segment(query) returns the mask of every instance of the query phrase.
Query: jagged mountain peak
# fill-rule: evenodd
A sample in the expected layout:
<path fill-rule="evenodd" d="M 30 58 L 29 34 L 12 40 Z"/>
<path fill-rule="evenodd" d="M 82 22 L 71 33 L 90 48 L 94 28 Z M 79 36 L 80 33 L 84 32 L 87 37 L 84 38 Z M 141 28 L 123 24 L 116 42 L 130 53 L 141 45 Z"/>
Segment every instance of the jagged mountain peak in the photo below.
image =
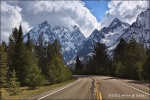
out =
<path fill-rule="evenodd" d="M 47 26 L 50 27 L 50 23 L 49 25 L 48 21 L 46 21 L 42 22 L 40 25 L 39 23 L 39 28 L 43 28 Z"/>
<path fill-rule="evenodd" d="M 135 22 L 133 23 L 132 24 L 127 30 L 124 34 L 123 36 L 123 40 L 124 38 L 127 42 L 129 41 L 133 38 L 138 42 L 143 43 L 145 47 L 149 48 L 147 47 L 149 47 L 150 33 L 150 28 L 149 30 L 150 22 L 150 18 L 149 20 L 150 16 L 150 9 L 145 10 L 147 11 L 142 11 L 138 16 Z"/>
<path fill-rule="evenodd" d="M 40 34 L 43 33 L 43 39 L 44 41 L 42 42 L 48 42 L 46 43 L 50 42 L 53 43 L 56 38 L 61 44 L 62 48 L 62 54 L 65 62 L 71 59 L 73 59 L 71 58 L 75 56 L 73 55 L 76 55 L 78 49 L 82 44 L 85 40 L 85 38 L 81 31 L 80 32 L 80 28 L 76 25 L 60 26 L 50 27 L 50 24 L 46 21 L 43 22 L 32 29 L 24 36 L 25 42 L 27 39 L 27 35 L 29 32 L 32 41 L 34 42 L 32 43 L 38 43 L 38 39 Z"/>
<path fill-rule="evenodd" d="M 109 26 L 113 26 L 117 24 L 122 24 L 122 22 L 117 18 L 115 18 L 111 23 Z"/>
<path fill-rule="evenodd" d="M 96 28 L 89 37 L 92 37 L 90 36 L 94 35 L 99 32 Z"/>
<path fill-rule="evenodd" d="M 109 31 L 111 28 L 112 30 L 117 28 L 118 27 L 129 27 L 129 24 L 124 22 L 123 22 L 117 18 L 115 18 L 108 27 Z"/>
<path fill-rule="evenodd" d="M 115 19 L 111 22 L 121 22 L 118 18 L 113 18 Z"/>

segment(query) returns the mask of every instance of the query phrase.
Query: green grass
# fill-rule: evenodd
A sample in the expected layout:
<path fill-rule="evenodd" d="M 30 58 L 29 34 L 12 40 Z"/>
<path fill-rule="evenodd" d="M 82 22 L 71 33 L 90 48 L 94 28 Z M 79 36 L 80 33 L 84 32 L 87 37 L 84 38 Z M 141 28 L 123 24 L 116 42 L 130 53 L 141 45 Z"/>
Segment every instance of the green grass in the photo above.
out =
<path fill-rule="evenodd" d="M 60 86 L 61 86 L 68 83 L 72 82 L 76 80 L 76 78 L 73 79 L 65 82 L 64 82 L 57 84 L 47 86 L 43 86 L 39 87 L 36 89 L 32 90 L 27 87 L 20 87 L 21 91 L 20 94 L 16 95 L 11 95 L 11 94 L 8 90 L 8 88 L 1 88 L 2 94 L 2 98 L 5 100 L 11 99 L 12 100 L 18 99 L 22 99 L 33 95 L 38 93 L 43 92 L 50 89 Z"/>

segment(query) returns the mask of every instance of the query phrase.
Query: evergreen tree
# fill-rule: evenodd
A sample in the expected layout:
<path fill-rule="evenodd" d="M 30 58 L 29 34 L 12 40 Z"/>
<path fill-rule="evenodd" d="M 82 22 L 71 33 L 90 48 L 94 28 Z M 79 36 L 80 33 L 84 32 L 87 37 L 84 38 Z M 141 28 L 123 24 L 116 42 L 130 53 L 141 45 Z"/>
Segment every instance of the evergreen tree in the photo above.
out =
<path fill-rule="evenodd" d="M 7 80 L 7 73 L 8 69 L 7 64 L 7 57 L 6 53 L 4 49 L 4 46 L 2 45 L 0 45 L 0 87 L 6 86 Z"/>
<path fill-rule="evenodd" d="M 4 48 L 4 52 L 7 52 L 7 46 L 6 41 L 5 43 L 3 40 L 2 45 Z"/>
<path fill-rule="evenodd" d="M 81 63 L 81 62 L 78 56 L 77 55 L 76 62 L 74 73 L 77 74 L 82 74 L 83 66 Z"/>
<path fill-rule="evenodd" d="M 43 84 L 45 81 L 45 79 L 41 73 L 41 71 L 39 67 L 38 66 L 38 59 L 36 57 L 37 53 L 36 55 L 36 51 L 33 44 L 30 39 L 30 34 L 28 34 L 28 39 L 26 44 L 27 50 L 26 56 L 28 60 L 27 66 L 28 66 L 25 70 L 26 74 L 25 81 L 27 86 L 28 86 L 32 89 L 34 89 L 39 86 Z"/>
<path fill-rule="evenodd" d="M 43 33 L 41 33 L 38 38 L 38 45 L 37 43 L 36 49 L 38 56 L 38 65 L 40 68 L 42 73 L 46 78 L 47 74 L 45 71 L 45 70 L 47 66 L 47 59 L 46 61 L 47 57 L 46 59 L 47 55 L 47 47 L 48 46 L 44 45 Z"/>
<path fill-rule="evenodd" d="M 17 79 L 15 70 L 12 71 L 14 72 L 11 72 L 12 79 L 11 77 L 10 80 L 8 84 L 9 90 L 13 93 L 11 94 L 15 95 L 20 93 L 20 82 L 17 82 Z"/>
<path fill-rule="evenodd" d="M 61 47 L 61 45 L 57 39 L 56 39 L 52 45 L 52 48 L 54 52 L 52 53 L 55 53 L 58 57 L 59 55 L 59 59 L 60 57 L 62 61 Z"/>
<path fill-rule="evenodd" d="M 25 85 L 25 79 L 28 71 L 27 70 L 28 66 L 29 68 L 30 62 L 28 58 L 28 53 L 27 48 L 26 48 L 24 43 L 23 42 L 23 34 L 21 25 L 20 24 L 19 31 L 15 28 L 14 27 L 13 34 L 10 36 L 9 41 L 8 55 L 10 58 L 8 59 L 9 63 L 9 72 L 12 72 L 14 68 L 15 72 L 16 70 L 16 74 L 18 77 L 18 81 L 19 81 L 21 85 Z"/>
<path fill-rule="evenodd" d="M 147 80 L 150 81 L 149 70 L 150 72 L 150 49 L 147 49 L 146 52 L 146 56 L 147 54 L 146 59 L 143 65 L 143 71 L 142 75 L 145 81 Z"/>
<path fill-rule="evenodd" d="M 44 85 L 45 79 L 41 73 L 41 70 L 37 67 L 39 66 L 35 66 L 33 65 L 29 67 L 31 68 L 30 69 L 26 77 L 26 81 L 25 79 L 27 86 L 28 86 L 32 89 L 36 89 L 35 88 L 42 85 L 43 83 Z"/>
<path fill-rule="evenodd" d="M 138 66 L 141 66 L 140 63 L 143 64 L 145 59 L 145 50 L 143 45 L 139 43 L 136 42 L 135 39 L 131 39 L 127 46 L 126 45 L 126 49 L 124 55 L 125 59 L 124 62 L 122 62 L 125 67 L 125 72 L 126 72 L 125 74 L 126 78 L 138 79 L 136 74 L 133 74 L 137 72 L 136 70 L 138 69 Z M 136 64 L 138 63 L 139 65 Z M 140 72 L 142 71 L 137 71 Z"/>
<path fill-rule="evenodd" d="M 120 42 L 114 51 L 114 61 L 119 61 L 123 62 L 125 58 L 124 59 L 124 55 L 126 48 L 127 42 L 123 39 L 121 38 Z"/>
<path fill-rule="evenodd" d="M 15 69 L 14 67 L 16 67 L 11 65 L 13 65 L 13 61 L 15 52 L 15 46 L 17 39 L 18 33 L 18 29 L 16 28 L 15 27 L 12 31 L 12 33 L 9 38 L 8 47 L 7 56 L 8 68 L 9 66 L 8 73 L 9 71 L 8 78 L 9 78 L 11 70 L 12 72 L 14 68 Z"/>
<path fill-rule="evenodd" d="M 62 82 L 70 80 L 72 78 L 72 74 L 70 70 L 65 66 L 64 65 L 62 70 L 60 71 L 62 71 L 61 74 L 62 72 L 61 79 Z"/>
<path fill-rule="evenodd" d="M 109 66 L 110 63 L 108 58 L 105 44 L 102 44 L 98 43 L 95 45 L 93 59 L 94 63 L 94 67 L 96 67 L 96 69 L 95 73 L 100 74 L 106 74 L 106 70 L 109 69 L 110 64 Z"/>
<path fill-rule="evenodd" d="M 12 61 L 12 63 L 11 67 L 15 69 L 13 70 L 15 70 L 18 77 L 18 79 L 21 84 L 21 85 L 25 85 L 25 80 L 26 74 L 27 74 L 25 70 L 28 64 L 28 60 L 26 56 L 27 53 L 26 50 L 25 46 L 23 42 L 23 34 L 21 25 L 20 24 L 19 31 L 17 37 L 13 37 L 16 38 L 16 41 L 14 49 L 14 53 Z"/>
<path fill-rule="evenodd" d="M 61 59 L 55 55 L 54 57 L 53 55 L 53 58 L 48 65 L 49 69 L 49 81 L 53 83 L 53 84 L 58 83 L 60 83 L 62 79 L 61 75 L 63 74 L 61 73 L 63 68 L 62 66 L 63 66 L 61 62 Z"/>
<path fill-rule="evenodd" d="M 47 49 L 47 66 L 45 70 L 45 73 L 46 71 L 48 77 L 47 78 L 50 82 L 54 84 L 57 83 L 69 80 L 71 77 L 72 79 L 72 75 L 70 71 L 65 67 L 63 62 L 62 60 L 61 47 L 58 41 L 56 39 L 51 45 L 49 42 Z"/>
<path fill-rule="evenodd" d="M 27 47 L 29 51 L 32 51 L 32 48 L 33 44 L 31 43 L 30 34 L 28 32 L 28 39 L 26 43 L 26 47 Z"/>
<path fill-rule="evenodd" d="M 122 63 L 120 62 L 116 62 L 118 63 L 114 63 L 116 64 L 115 67 L 115 76 L 120 77 L 124 77 L 124 72 L 125 74 L 124 69 L 124 67 Z"/>
<path fill-rule="evenodd" d="M 96 69 L 97 68 L 93 66 L 93 62 L 94 62 L 92 58 L 88 58 L 90 59 L 88 60 L 86 66 L 85 64 L 85 68 L 84 73 L 87 74 L 91 74 L 89 75 L 94 74 L 96 73 L 94 73 Z"/>

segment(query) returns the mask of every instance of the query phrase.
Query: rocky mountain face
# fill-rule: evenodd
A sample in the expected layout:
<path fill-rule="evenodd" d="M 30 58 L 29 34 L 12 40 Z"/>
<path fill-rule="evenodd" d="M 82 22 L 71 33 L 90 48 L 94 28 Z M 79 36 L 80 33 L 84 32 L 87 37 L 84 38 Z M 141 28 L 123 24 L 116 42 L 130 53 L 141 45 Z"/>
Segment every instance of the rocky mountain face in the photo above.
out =
<path fill-rule="evenodd" d="M 144 43 L 144 46 L 147 48 L 149 48 L 150 44 L 149 46 L 150 40 L 150 9 L 148 9 L 145 11 L 140 13 L 137 18 L 135 22 L 126 30 L 123 36 L 123 40 L 124 39 L 127 41 L 131 40 L 133 37 L 137 42 Z"/>
<path fill-rule="evenodd" d="M 140 13 L 137 18 L 135 23 L 134 21 L 134 23 L 130 25 L 127 23 L 123 22 L 116 18 L 113 20 L 111 24 L 107 27 L 102 28 L 100 31 L 96 30 L 95 29 L 92 33 L 83 44 L 83 45 L 79 50 L 77 54 L 78 55 L 82 57 L 90 55 L 91 57 L 95 43 L 100 43 L 105 44 L 107 48 L 107 52 L 110 57 L 114 56 L 113 55 L 113 51 L 117 46 L 119 43 L 121 38 L 128 42 L 133 38 L 138 42 L 139 42 L 143 43 L 146 48 L 149 48 L 150 44 L 150 9 L 148 9 L 145 11 Z"/>
<path fill-rule="evenodd" d="M 114 46 L 114 44 L 115 46 L 117 42 L 118 43 L 120 36 L 122 36 L 125 31 L 129 26 L 129 24 L 125 23 L 120 21 L 119 19 L 115 18 L 112 22 L 112 23 L 107 27 L 102 28 L 99 32 L 96 28 L 92 33 L 83 44 L 83 45 L 79 50 L 77 54 L 78 55 L 83 57 L 87 55 L 91 55 L 92 51 L 93 53 L 94 45 L 97 43 L 101 43 L 105 44 L 108 49 L 109 49 L 108 52 L 109 54 L 112 48 L 113 50 Z"/>
<path fill-rule="evenodd" d="M 43 33 L 43 38 L 44 42 L 52 42 L 50 43 L 54 42 L 55 39 L 57 39 L 60 43 L 62 47 L 62 52 L 64 59 L 65 62 L 70 60 L 75 56 L 77 52 L 79 47 L 81 47 L 82 43 L 85 41 L 85 37 L 84 36 L 80 30 L 76 25 L 72 26 L 61 27 L 57 26 L 58 27 L 51 28 L 50 24 L 46 21 L 42 23 L 32 29 L 28 32 L 30 34 L 31 40 L 35 43 L 37 43 L 39 35 L 42 33 Z M 26 42 L 27 39 L 27 34 L 24 37 Z"/>
<path fill-rule="evenodd" d="M 61 43 L 62 47 L 62 52 L 64 59 L 65 63 L 66 61 L 68 65 L 69 64 L 75 63 L 75 59 L 77 55 L 78 56 L 82 58 L 84 60 L 85 57 L 94 55 L 92 54 L 94 46 L 97 42 L 105 44 L 107 48 L 107 52 L 110 57 L 113 57 L 113 51 L 116 47 L 120 41 L 121 37 L 122 38 L 128 42 L 129 41 L 133 38 L 138 42 L 144 43 L 144 46 L 148 48 L 149 48 L 150 40 L 150 9 L 145 10 L 147 11 L 142 12 L 138 15 L 136 20 L 133 24 L 129 25 L 128 23 L 123 22 L 116 18 L 113 20 L 111 24 L 107 27 L 105 27 L 100 30 L 95 29 L 88 38 L 85 38 L 81 31 L 80 30 L 76 25 L 72 26 L 61 27 L 57 26 L 53 28 L 51 28 L 50 24 L 46 21 L 37 26 L 29 31 L 30 35 L 31 38 L 34 43 L 36 43 L 38 38 L 39 34 L 43 33 L 43 35 L 44 41 L 48 42 L 50 41 L 51 43 L 56 39 Z M 25 37 L 25 40 L 27 40 L 27 34 L 23 37 Z"/>

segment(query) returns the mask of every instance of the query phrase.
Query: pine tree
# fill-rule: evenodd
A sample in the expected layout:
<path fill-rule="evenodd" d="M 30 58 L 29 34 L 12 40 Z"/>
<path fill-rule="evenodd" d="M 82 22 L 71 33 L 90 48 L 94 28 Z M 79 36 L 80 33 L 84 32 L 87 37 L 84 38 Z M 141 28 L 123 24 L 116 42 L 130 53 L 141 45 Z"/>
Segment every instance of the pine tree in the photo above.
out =
<path fill-rule="evenodd" d="M 46 61 L 47 53 L 47 45 L 45 44 L 44 46 L 43 33 L 41 33 L 38 38 L 38 43 L 37 41 L 36 49 L 38 56 L 38 65 L 40 68 L 42 73 L 46 78 L 47 74 L 45 71 L 45 70 L 47 66 L 47 59 Z"/>
<path fill-rule="evenodd" d="M 78 56 L 77 55 L 76 62 L 74 73 L 77 74 L 82 74 L 83 66 L 81 63 L 81 62 Z"/>
<path fill-rule="evenodd" d="M 31 68 L 30 69 L 27 75 L 25 80 L 27 85 L 28 86 L 32 89 L 36 89 L 35 88 L 42 85 L 43 83 L 44 85 L 45 79 L 41 73 L 41 70 L 37 67 L 39 66 L 35 66 L 33 65 L 29 67 Z"/>
<path fill-rule="evenodd" d="M 93 59 L 94 62 L 93 63 L 94 65 L 92 66 L 96 67 L 96 69 L 95 74 L 97 72 L 97 74 L 106 74 L 106 70 L 109 69 L 109 65 L 110 67 L 109 63 L 110 63 L 108 58 L 105 44 L 103 44 L 97 43 L 94 48 L 94 52 Z M 100 71 L 98 73 L 97 69 L 98 70 Z"/>
<path fill-rule="evenodd" d="M 0 45 L 0 87 L 6 86 L 7 80 L 7 74 L 8 70 L 7 63 L 7 58 L 6 53 L 4 49 L 4 46 Z"/>
<path fill-rule="evenodd" d="M 57 83 L 58 83 L 69 80 L 71 77 L 72 79 L 72 75 L 70 71 L 65 67 L 63 62 L 62 60 L 61 47 L 58 41 L 56 39 L 51 45 L 49 42 L 47 50 L 47 68 L 46 68 L 48 72 L 47 76 L 48 76 L 47 78 L 50 82 L 54 84 Z"/>
<path fill-rule="evenodd" d="M 18 77 L 18 81 L 19 81 L 21 85 L 25 85 L 25 78 L 27 74 L 27 70 L 26 70 L 30 64 L 29 63 L 28 57 L 27 54 L 28 54 L 27 49 L 25 46 L 25 44 L 23 42 L 23 34 L 21 25 L 20 24 L 19 30 L 18 32 L 17 28 L 14 28 L 13 33 L 10 37 L 9 40 L 8 53 L 8 57 L 11 57 L 8 60 L 9 64 L 8 62 L 9 68 L 9 72 L 12 72 L 14 68 L 15 72 L 16 70 L 16 74 Z"/>
<path fill-rule="evenodd" d="M 93 62 L 94 62 L 92 58 L 88 58 L 90 59 L 88 60 L 86 66 L 85 64 L 85 68 L 84 73 L 87 74 L 91 74 L 89 75 L 94 74 L 95 70 L 96 70 L 94 66 L 93 68 Z"/>
<path fill-rule="evenodd" d="M 123 39 L 121 38 L 120 42 L 114 51 L 114 61 L 119 61 L 123 62 L 124 60 L 124 55 L 126 48 L 127 42 Z"/>
<path fill-rule="evenodd" d="M 58 56 L 60 56 L 58 57 L 62 59 L 61 48 L 61 46 L 58 40 L 56 38 L 54 42 L 52 45 L 53 51 L 56 51 L 54 53 Z"/>
<path fill-rule="evenodd" d="M 20 24 L 19 31 L 17 37 L 17 38 L 14 49 L 14 55 L 12 56 L 14 56 L 12 60 L 13 64 L 10 66 L 15 70 L 18 77 L 18 79 L 21 85 L 25 85 L 25 80 L 26 74 L 27 74 L 25 70 L 28 64 L 28 60 L 26 56 L 27 53 L 26 50 L 25 46 L 23 42 L 23 34 L 21 25 Z"/>
<path fill-rule="evenodd" d="M 147 54 L 146 59 L 143 65 L 143 71 L 142 75 L 145 81 L 148 80 L 150 83 L 150 78 L 149 74 L 150 70 L 150 49 L 147 49 L 146 52 L 146 56 Z"/>
<path fill-rule="evenodd" d="M 119 77 L 123 77 L 124 75 L 124 67 L 122 63 L 118 61 L 115 66 L 115 76 Z"/>
<path fill-rule="evenodd" d="M 62 73 L 61 72 L 63 68 L 62 65 L 61 60 L 58 56 L 54 55 L 56 56 L 53 56 L 53 58 L 49 63 L 48 65 L 49 69 L 49 81 L 53 83 L 53 84 L 61 82 L 61 77 Z"/>
<path fill-rule="evenodd" d="M 144 69 L 141 68 L 144 68 L 140 65 L 144 63 L 146 55 L 145 57 L 145 50 L 143 45 L 139 43 L 136 42 L 135 39 L 131 39 L 129 43 L 127 44 L 124 54 L 124 61 L 121 63 L 124 65 L 125 69 L 125 76 L 126 78 L 139 79 L 141 75 L 138 75 L 142 73 L 140 72 Z M 141 70 L 141 71 L 137 71 L 137 70 Z M 138 72 L 138 74 L 134 74 L 136 73 Z"/>
<path fill-rule="evenodd" d="M 18 33 L 18 29 L 16 28 L 15 27 L 12 31 L 12 33 L 9 38 L 8 46 L 7 57 L 8 67 L 9 67 L 8 71 L 9 75 L 8 73 L 8 80 L 10 76 L 10 72 L 14 70 L 12 69 L 16 69 L 13 67 L 16 67 L 11 65 L 13 65 L 13 61 L 15 52 L 15 46 L 17 39 Z"/>
<path fill-rule="evenodd" d="M 28 39 L 26 43 L 27 50 L 25 51 L 27 52 L 26 55 L 26 59 L 28 59 L 27 64 L 28 67 L 25 68 L 26 75 L 25 80 L 26 85 L 32 89 L 34 89 L 39 86 L 43 84 L 45 81 L 45 79 L 41 73 L 41 71 L 39 67 L 38 66 L 38 59 L 35 57 L 37 56 L 36 51 L 32 42 L 30 39 L 30 34 L 28 34 Z"/>
<path fill-rule="evenodd" d="M 11 77 L 10 80 L 8 84 L 9 90 L 13 93 L 11 94 L 16 95 L 20 93 L 20 82 L 17 82 L 17 79 L 15 70 L 12 71 L 14 72 L 11 72 L 12 79 Z"/>
<path fill-rule="evenodd" d="M 32 48 L 33 44 L 31 43 L 30 34 L 28 32 L 28 39 L 26 43 L 26 47 L 27 47 L 29 51 L 32 51 Z"/>

